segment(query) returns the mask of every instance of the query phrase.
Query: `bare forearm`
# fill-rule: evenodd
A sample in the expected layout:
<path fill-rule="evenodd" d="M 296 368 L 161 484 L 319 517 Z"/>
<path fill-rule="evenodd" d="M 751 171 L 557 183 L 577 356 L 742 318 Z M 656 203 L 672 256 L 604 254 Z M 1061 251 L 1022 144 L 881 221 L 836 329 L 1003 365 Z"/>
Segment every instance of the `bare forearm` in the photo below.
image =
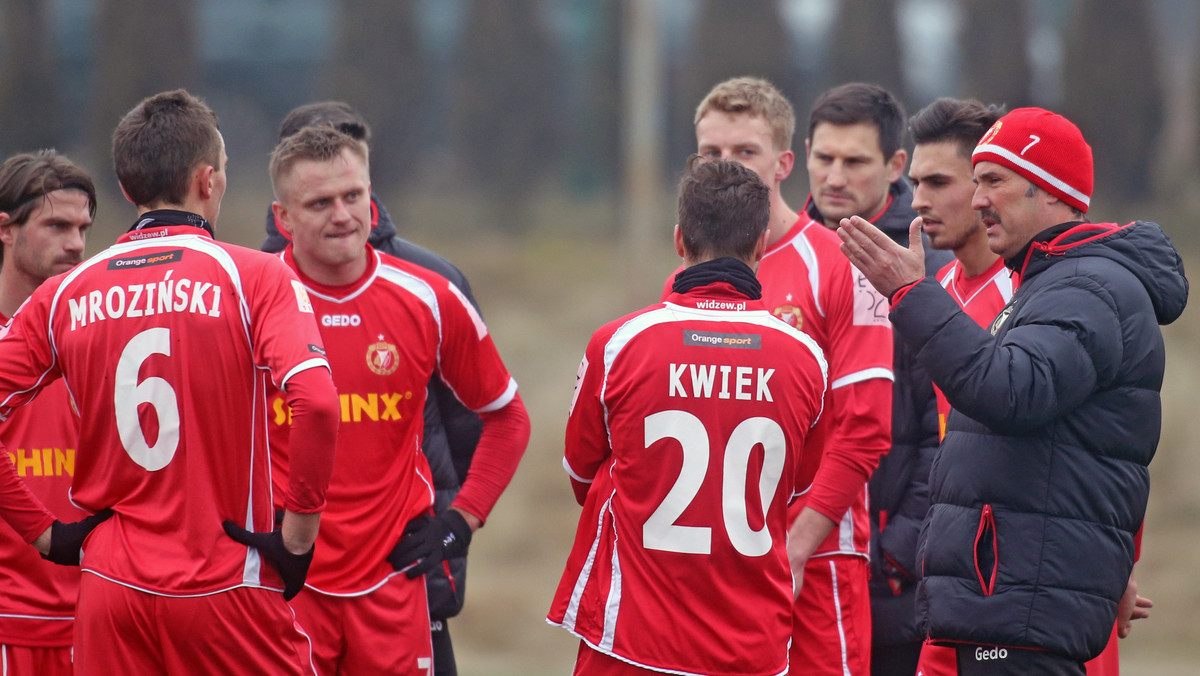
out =
<path fill-rule="evenodd" d="M 317 536 L 320 521 L 321 513 L 308 513 L 304 514 L 286 511 L 281 526 L 281 534 L 285 548 L 293 554 L 303 554 L 311 550 Z"/>

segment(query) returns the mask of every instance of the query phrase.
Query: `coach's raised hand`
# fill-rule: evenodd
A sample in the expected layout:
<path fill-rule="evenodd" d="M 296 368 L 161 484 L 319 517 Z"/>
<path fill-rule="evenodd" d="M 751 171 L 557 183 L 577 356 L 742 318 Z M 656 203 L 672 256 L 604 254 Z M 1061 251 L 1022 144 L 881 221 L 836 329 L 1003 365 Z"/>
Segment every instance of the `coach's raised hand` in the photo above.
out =
<path fill-rule="evenodd" d="M 842 241 L 841 249 L 850 261 L 883 296 L 890 299 L 897 290 L 919 280 L 925 276 L 921 217 L 915 218 L 910 225 L 910 243 L 907 249 L 897 244 L 871 223 L 858 216 L 840 220 L 837 232 Z"/>

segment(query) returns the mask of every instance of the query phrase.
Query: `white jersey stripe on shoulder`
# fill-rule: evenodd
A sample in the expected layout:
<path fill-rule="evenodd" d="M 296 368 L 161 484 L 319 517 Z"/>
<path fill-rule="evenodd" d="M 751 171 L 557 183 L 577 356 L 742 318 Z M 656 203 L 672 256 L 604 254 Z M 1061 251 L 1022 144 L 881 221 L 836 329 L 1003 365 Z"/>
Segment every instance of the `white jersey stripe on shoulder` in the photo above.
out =
<path fill-rule="evenodd" d="M 873 367 L 849 374 L 833 381 L 829 386 L 831 390 L 836 389 L 852 384 L 876 378 L 884 379 L 890 381 L 894 381 L 894 375 L 892 370 L 884 367 Z"/>
<path fill-rule="evenodd" d="M 803 230 L 792 242 L 792 246 L 806 264 L 810 286 L 812 290 L 814 305 L 819 316 L 824 317 L 826 316 L 820 300 L 820 262 L 810 242 L 803 235 Z M 805 229 L 812 226 L 811 222 Z"/>
<path fill-rule="evenodd" d="M 1012 276 L 1007 268 L 1003 268 L 997 272 L 992 281 L 1001 295 L 1005 303 L 1011 300 L 1013 293 L 1013 287 Z"/>

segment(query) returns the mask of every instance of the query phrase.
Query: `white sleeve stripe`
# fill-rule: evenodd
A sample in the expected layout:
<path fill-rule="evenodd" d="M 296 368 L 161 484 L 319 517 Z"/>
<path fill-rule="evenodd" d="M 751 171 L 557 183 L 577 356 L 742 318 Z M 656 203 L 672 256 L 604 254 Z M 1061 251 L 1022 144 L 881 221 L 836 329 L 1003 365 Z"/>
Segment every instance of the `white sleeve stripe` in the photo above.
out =
<path fill-rule="evenodd" d="M 576 481 L 582 483 L 589 484 L 593 483 L 593 479 L 585 479 L 573 470 L 570 466 L 565 456 L 562 461 L 564 469 L 571 478 Z"/>
<path fill-rule="evenodd" d="M 286 384 L 291 377 L 304 370 L 317 367 L 324 367 L 331 370 L 327 361 L 323 358 L 312 358 L 301 363 L 288 372 L 281 380 L 279 384 L 280 389 L 286 390 Z"/>
<path fill-rule="evenodd" d="M 509 382 L 505 392 L 492 402 L 480 408 L 473 410 L 477 413 L 485 413 L 498 410 L 506 406 L 512 401 L 516 394 L 517 390 L 517 382 L 510 376 Z"/>
<path fill-rule="evenodd" d="M 849 374 L 833 381 L 830 385 L 830 390 L 837 389 L 852 384 L 878 378 L 890 381 L 894 381 L 894 375 L 891 369 L 880 367 L 875 367 Z"/>

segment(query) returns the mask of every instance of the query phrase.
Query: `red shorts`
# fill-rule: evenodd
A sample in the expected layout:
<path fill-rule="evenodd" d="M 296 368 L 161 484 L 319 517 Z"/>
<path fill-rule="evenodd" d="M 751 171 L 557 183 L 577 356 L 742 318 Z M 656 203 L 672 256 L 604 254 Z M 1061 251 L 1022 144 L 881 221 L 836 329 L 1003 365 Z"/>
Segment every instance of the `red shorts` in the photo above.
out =
<path fill-rule="evenodd" d="M 411 580 L 404 575 L 395 575 L 380 587 L 367 594 L 358 596 L 331 596 L 306 588 L 291 601 L 301 625 L 312 639 L 314 663 L 319 674 L 340 674 L 347 676 L 358 674 L 403 674 L 430 676 L 434 673 L 430 625 L 424 576 Z"/>
<path fill-rule="evenodd" d="M 208 595 L 192 597 L 162 596 L 139 591 L 89 573 L 81 578 L 75 625 L 75 673 L 79 676 L 122 674 L 195 674 L 244 673 L 314 675 L 308 638 L 296 623 L 295 615 L 277 591 L 245 587 Z"/>
<path fill-rule="evenodd" d="M 33 647 L 6 645 L 0 645 L 0 674 L 7 676 L 72 676 L 73 672 L 72 655 L 72 647 Z"/>
<path fill-rule="evenodd" d="M 868 586 L 868 560 L 851 554 L 811 558 L 806 565 L 801 593 L 794 606 L 792 643 L 789 654 L 790 674 L 843 676 L 868 676 L 870 671 L 871 619 Z"/>
<path fill-rule="evenodd" d="M 639 667 L 593 649 L 581 640 L 574 669 L 573 676 L 645 676 L 649 674 L 662 674 L 660 672 Z"/>

